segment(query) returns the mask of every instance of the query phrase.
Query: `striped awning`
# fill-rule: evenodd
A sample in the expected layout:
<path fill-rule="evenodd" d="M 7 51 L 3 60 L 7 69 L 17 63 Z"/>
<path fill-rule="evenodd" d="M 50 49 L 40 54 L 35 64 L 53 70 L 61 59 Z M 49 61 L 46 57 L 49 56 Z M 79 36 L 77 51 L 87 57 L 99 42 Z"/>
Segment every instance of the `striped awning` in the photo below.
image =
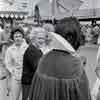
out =
<path fill-rule="evenodd" d="M 17 11 L 0 11 L 0 17 L 3 18 L 13 18 L 18 19 L 18 18 L 22 19 L 27 17 L 28 13 L 28 12 L 19 11 L 21 12 Z"/>

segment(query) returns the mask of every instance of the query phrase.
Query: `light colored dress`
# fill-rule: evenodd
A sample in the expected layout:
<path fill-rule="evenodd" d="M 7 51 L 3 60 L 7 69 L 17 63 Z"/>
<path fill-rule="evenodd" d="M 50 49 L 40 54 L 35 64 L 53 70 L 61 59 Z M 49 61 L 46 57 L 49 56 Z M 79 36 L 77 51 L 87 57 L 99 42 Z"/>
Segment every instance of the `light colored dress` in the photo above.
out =
<path fill-rule="evenodd" d="M 24 41 L 21 46 L 22 47 L 18 48 L 14 45 L 16 44 L 14 44 L 8 48 L 7 53 L 6 51 L 5 62 L 6 68 L 8 69 L 11 74 L 12 77 L 17 80 L 21 80 L 22 69 L 23 65 L 23 57 L 24 53 L 28 46 L 25 41 Z"/>
<path fill-rule="evenodd" d="M 10 87 L 11 94 L 10 95 L 11 98 L 9 99 L 14 100 L 18 100 L 19 96 L 20 98 L 21 88 L 21 81 L 23 66 L 23 57 L 24 53 L 28 46 L 28 45 L 25 40 L 24 40 L 21 46 L 20 47 L 16 47 L 16 45 L 14 44 L 7 49 L 5 57 L 5 65 L 9 72 L 10 72 L 11 76 L 8 82 L 8 87 Z"/>

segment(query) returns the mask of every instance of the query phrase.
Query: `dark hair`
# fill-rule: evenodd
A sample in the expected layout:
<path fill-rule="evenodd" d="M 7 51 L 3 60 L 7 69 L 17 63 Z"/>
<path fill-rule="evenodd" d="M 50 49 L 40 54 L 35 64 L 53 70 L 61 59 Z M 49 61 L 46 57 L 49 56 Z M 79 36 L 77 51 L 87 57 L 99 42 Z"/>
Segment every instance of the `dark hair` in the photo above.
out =
<path fill-rule="evenodd" d="M 17 31 L 21 33 L 24 38 L 24 31 L 22 27 L 16 26 L 17 27 L 13 27 L 11 31 L 10 39 L 14 40 L 14 35 L 16 31 L 17 33 Z"/>
<path fill-rule="evenodd" d="M 74 17 L 66 17 L 68 18 L 64 18 L 59 21 L 59 24 L 58 22 L 55 28 L 55 32 L 59 34 L 67 40 L 74 48 L 75 49 L 77 50 L 78 49 L 80 45 L 81 31 L 80 24 L 78 20 Z"/>

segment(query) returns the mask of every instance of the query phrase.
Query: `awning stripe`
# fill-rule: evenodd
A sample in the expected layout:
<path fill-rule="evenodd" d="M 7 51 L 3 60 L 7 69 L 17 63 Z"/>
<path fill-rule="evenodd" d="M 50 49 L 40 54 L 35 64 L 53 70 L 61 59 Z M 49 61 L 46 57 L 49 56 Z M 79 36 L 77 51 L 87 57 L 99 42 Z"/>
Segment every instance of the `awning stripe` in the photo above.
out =
<path fill-rule="evenodd" d="M 4 13 L 4 11 L 0 11 L 0 17 L 2 18 L 6 17 L 7 19 L 9 17 L 14 18 L 18 19 L 16 18 L 22 18 L 20 19 L 25 18 L 29 15 L 28 14 L 27 12 L 9 12 L 5 11 Z"/>

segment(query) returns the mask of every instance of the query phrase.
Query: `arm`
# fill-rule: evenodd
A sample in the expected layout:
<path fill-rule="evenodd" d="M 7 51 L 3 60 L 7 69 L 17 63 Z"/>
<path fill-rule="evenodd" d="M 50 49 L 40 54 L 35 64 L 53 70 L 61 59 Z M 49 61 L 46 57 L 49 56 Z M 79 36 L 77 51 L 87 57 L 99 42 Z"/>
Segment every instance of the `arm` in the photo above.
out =
<path fill-rule="evenodd" d="M 99 35 L 97 42 L 98 45 L 100 45 L 100 37 Z"/>
<path fill-rule="evenodd" d="M 7 45 L 13 43 L 13 41 L 12 40 L 8 38 L 6 41 L 5 38 L 4 32 L 1 32 L 0 35 L 0 44 L 3 45 Z"/>
<path fill-rule="evenodd" d="M 22 84 L 31 84 L 32 79 L 36 70 L 38 61 L 40 57 L 40 54 L 37 54 L 33 49 L 32 51 L 28 49 L 29 50 L 26 50 L 25 54 L 24 52 L 23 62 L 23 66 L 22 79 Z"/>
<path fill-rule="evenodd" d="M 3 32 L 1 33 L 0 34 L 0 44 L 3 44 L 7 42 L 7 41 L 4 40 Z"/>
<path fill-rule="evenodd" d="M 23 65 L 22 78 L 22 84 L 29 84 L 29 77 L 30 71 L 29 73 L 30 69 L 29 71 L 30 67 L 28 60 L 28 55 L 27 50 L 26 50 L 23 57 Z"/>
<path fill-rule="evenodd" d="M 97 64 L 99 64 L 100 58 L 100 47 L 98 48 L 97 57 Z"/>
<path fill-rule="evenodd" d="M 11 53 L 12 51 L 9 50 L 11 49 L 7 49 L 5 56 L 5 66 L 11 74 L 12 72 L 13 74 L 14 69 L 13 64 Z"/>

